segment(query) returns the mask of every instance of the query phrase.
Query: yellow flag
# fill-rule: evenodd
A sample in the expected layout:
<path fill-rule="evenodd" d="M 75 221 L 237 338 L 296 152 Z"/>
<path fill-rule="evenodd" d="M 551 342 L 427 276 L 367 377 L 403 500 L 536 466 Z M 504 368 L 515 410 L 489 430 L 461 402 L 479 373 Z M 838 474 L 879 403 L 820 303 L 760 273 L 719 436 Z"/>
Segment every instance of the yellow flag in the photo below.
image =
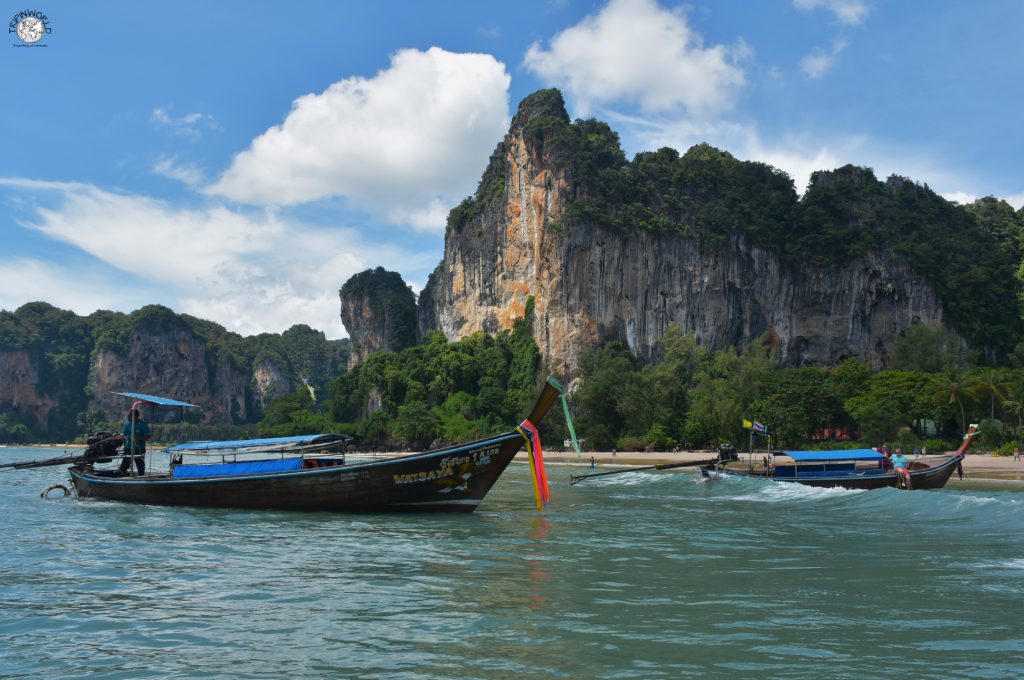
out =
<path fill-rule="evenodd" d="M 753 427 L 753 423 L 750 421 L 743 419 L 742 422 L 742 427 L 746 429 L 750 429 Z"/>

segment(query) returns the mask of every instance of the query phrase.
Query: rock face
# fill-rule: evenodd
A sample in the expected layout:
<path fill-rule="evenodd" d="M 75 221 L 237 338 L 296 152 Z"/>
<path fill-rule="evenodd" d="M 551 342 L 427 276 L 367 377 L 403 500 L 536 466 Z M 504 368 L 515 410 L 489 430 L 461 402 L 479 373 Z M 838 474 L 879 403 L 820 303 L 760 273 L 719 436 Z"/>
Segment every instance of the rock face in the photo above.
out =
<path fill-rule="evenodd" d="M 127 391 L 166 396 L 200 406 L 202 422 L 245 422 L 255 407 L 250 383 L 252 375 L 229 362 L 213 362 L 208 354 L 206 341 L 194 333 L 187 325 L 173 321 L 140 323 L 129 335 L 126 351 L 121 352 L 105 349 L 97 350 L 87 386 L 93 396 L 89 407 L 102 409 L 108 415 L 118 417 L 125 415 L 130 400 L 113 393 Z M 169 415 L 179 417 L 168 409 Z"/>
<path fill-rule="evenodd" d="M 774 253 L 750 245 L 740 233 L 713 247 L 673 233 L 658 235 L 642 229 L 630 234 L 578 220 L 565 229 L 570 202 L 586 190 L 573 177 L 573 164 L 533 120 L 568 119 L 560 95 L 547 91 L 524 100 L 504 141 L 498 145 L 475 198 L 453 211 L 446 231 L 444 259 L 420 297 L 418 331 L 439 328 L 451 341 L 481 330 L 492 332 L 508 328 L 523 313 L 528 297 L 535 298 L 534 334 L 540 350 L 551 368 L 574 375 L 580 355 L 602 341 L 620 339 L 638 356 L 651 358 L 664 331 L 673 324 L 693 333 L 703 346 L 714 349 L 743 345 L 767 333 L 786 365 L 832 364 L 846 357 L 858 357 L 877 369 L 888 364 L 895 336 L 915 320 L 940 323 L 944 308 L 932 286 L 891 250 L 872 253 L 837 267 L 785 267 Z"/>
<path fill-rule="evenodd" d="M 375 352 L 397 352 L 416 343 L 416 297 L 397 272 L 390 272 L 379 267 L 372 270 L 367 270 L 350 278 L 339 292 L 341 303 L 341 318 L 349 334 L 352 345 L 349 361 L 350 368 Z"/>
<path fill-rule="evenodd" d="M 319 388 L 342 372 L 347 359 L 348 342 L 327 340 L 322 332 L 297 324 L 283 333 L 241 337 L 210 322 L 178 314 L 154 304 L 129 314 L 101 311 L 84 318 L 37 301 L 12 312 L 0 311 L 0 441 L 10 426 L 28 427 L 28 436 L 35 440 L 73 437 L 82 433 L 83 421 L 101 409 L 107 421 L 122 419 L 131 402 L 113 392 L 133 392 L 162 396 L 196 404 L 200 420 L 211 425 L 257 423 L 268 401 L 298 389 L 304 380 Z M 157 409 L 145 415 L 153 422 L 177 421 L 180 416 L 172 409 Z"/>
<path fill-rule="evenodd" d="M 25 349 L 0 352 L 0 406 L 5 406 L 7 410 L 22 413 L 32 422 L 38 425 L 44 425 L 47 421 L 53 402 L 52 398 L 39 390 L 39 364 L 37 355 Z"/>

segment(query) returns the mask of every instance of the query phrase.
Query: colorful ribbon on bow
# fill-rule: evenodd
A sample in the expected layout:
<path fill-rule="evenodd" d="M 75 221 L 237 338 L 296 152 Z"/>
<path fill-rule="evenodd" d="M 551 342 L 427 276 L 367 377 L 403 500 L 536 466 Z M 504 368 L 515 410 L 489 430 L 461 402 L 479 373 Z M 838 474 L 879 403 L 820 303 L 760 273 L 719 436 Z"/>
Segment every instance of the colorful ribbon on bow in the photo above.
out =
<path fill-rule="evenodd" d="M 539 434 L 535 426 L 526 419 L 516 430 L 525 438 L 525 445 L 528 452 L 538 510 L 542 510 L 550 499 L 550 492 L 544 466 L 541 442 Z"/>

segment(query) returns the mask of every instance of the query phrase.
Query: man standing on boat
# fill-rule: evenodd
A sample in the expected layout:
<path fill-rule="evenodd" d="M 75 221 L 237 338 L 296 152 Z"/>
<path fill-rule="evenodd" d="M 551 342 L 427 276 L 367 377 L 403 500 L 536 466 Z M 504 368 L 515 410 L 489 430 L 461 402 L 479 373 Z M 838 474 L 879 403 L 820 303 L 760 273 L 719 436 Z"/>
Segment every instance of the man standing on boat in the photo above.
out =
<path fill-rule="evenodd" d="M 128 474 L 131 466 L 131 460 L 134 458 L 137 471 L 139 475 L 143 475 L 145 471 L 145 463 L 146 441 L 151 438 L 149 427 L 141 418 L 138 408 L 132 408 L 129 420 L 125 420 L 122 433 L 124 437 L 124 449 L 125 455 L 122 459 L 119 468 L 123 474 Z"/>

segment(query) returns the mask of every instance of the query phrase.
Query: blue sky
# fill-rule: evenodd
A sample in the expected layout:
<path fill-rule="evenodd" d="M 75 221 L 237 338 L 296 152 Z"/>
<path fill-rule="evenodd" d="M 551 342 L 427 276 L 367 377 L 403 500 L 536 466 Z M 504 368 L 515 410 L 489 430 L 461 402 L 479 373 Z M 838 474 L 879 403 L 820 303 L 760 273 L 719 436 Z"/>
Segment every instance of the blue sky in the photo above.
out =
<path fill-rule="evenodd" d="M 872 167 L 881 179 L 895 173 L 921 182 L 954 201 L 996 195 L 1018 208 L 1024 203 L 1022 112 L 1024 108 L 1024 4 L 1018 1 L 720 0 L 680 4 L 654 0 L 473 2 L 157 2 L 20 1 L 0 5 L 5 23 L 26 8 L 46 14 L 50 33 L 30 48 L 11 32 L 0 50 L 4 89 L 0 111 L 0 308 L 11 310 L 36 299 L 85 315 L 99 308 L 129 312 L 151 302 L 209 319 L 245 335 L 306 324 L 343 338 L 337 291 L 352 274 L 377 265 L 399 272 L 418 291 L 441 258 L 446 212 L 472 191 L 521 98 L 545 86 L 562 89 L 571 116 L 605 119 L 619 134 L 628 155 L 669 145 L 682 151 L 704 140 L 743 159 L 762 160 L 788 172 L 802 192 L 811 171 L 853 163 Z"/>

